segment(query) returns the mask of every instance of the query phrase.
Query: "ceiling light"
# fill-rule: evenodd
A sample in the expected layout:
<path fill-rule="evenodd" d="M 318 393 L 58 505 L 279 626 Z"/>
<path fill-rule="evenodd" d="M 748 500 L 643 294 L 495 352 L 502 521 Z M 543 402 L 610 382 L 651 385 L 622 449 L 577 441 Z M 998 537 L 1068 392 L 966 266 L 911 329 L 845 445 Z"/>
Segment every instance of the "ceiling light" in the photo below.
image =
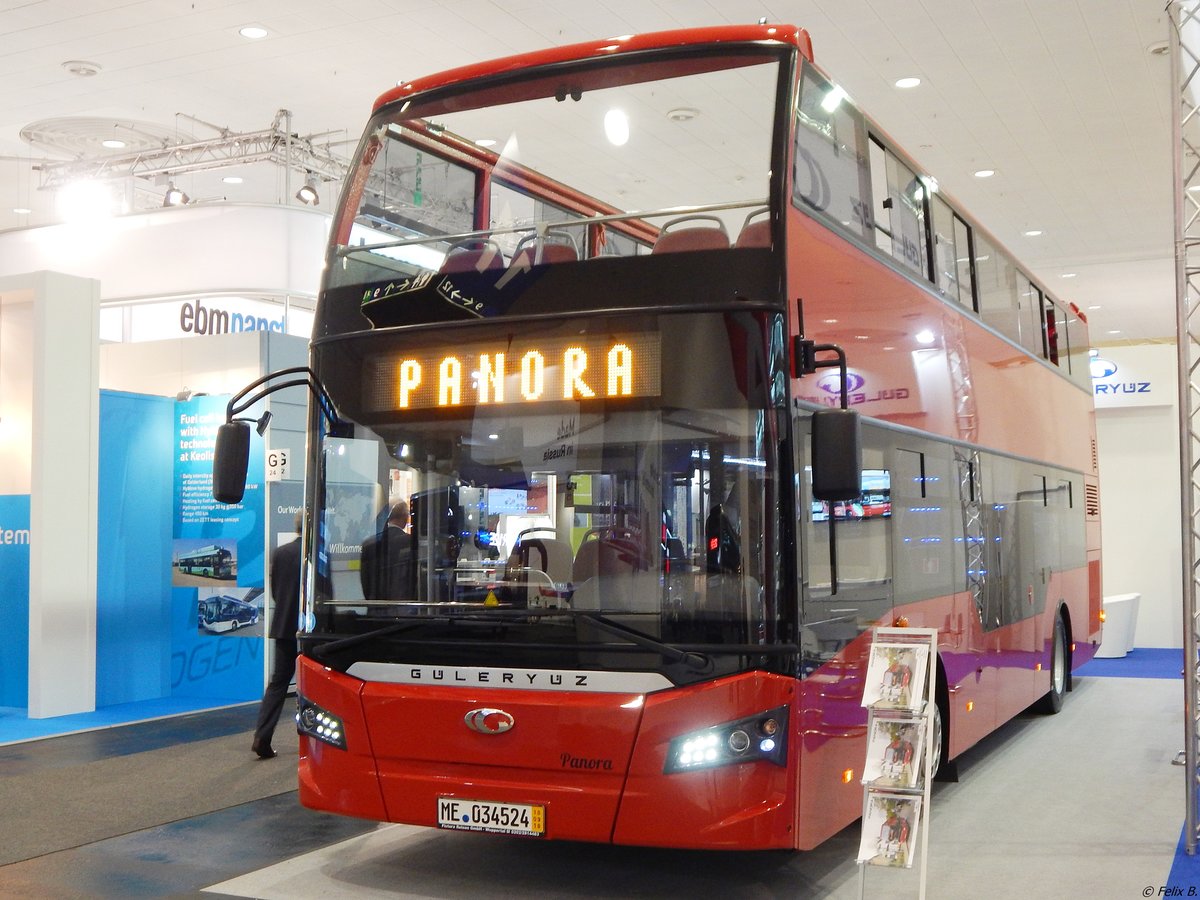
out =
<path fill-rule="evenodd" d="M 90 77 L 99 73 L 102 68 L 99 64 L 92 62 L 80 60 L 68 60 L 61 64 L 64 69 L 71 74 L 81 77 Z"/>
<path fill-rule="evenodd" d="M 1102 305 L 1092 305 L 1087 307 L 1088 310 L 1091 311 L 1102 309 Z"/>
<path fill-rule="evenodd" d="M 31 214 L 32 210 L 26 207 L 14 207 L 12 210 L 13 213 L 20 215 L 24 215 Z"/>
<path fill-rule="evenodd" d="M 267 30 L 261 26 L 253 25 L 249 25 L 241 27 L 238 33 L 243 37 L 252 40 L 264 39 L 268 34 Z"/>
<path fill-rule="evenodd" d="M 94 181 L 76 181 L 64 186 L 57 199 L 58 210 L 67 221 L 76 222 L 97 221 L 111 216 L 113 212 L 114 200 L 112 193 L 105 185 Z"/>
<path fill-rule="evenodd" d="M 482 138 L 484 139 L 479 139 L 474 142 L 477 146 L 486 148 L 494 146 L 497 142 L 495 139 Z"/>
<path fill-rule="evenodd" d="M 1024 235 L 1028 237 L 1035 237 L 1040 236 L 1044 233 L 1040 230 L 1029 230 L 1024 232 Z"/>
<path fill-rule="evenodd" d="M 834 112 L 843 100 L 847 98 L 847 94 L 841 86 L 835 85 L 826 95 L 821 102 L 821 106 L 824 111 L 828 113 Z"/>
<path fill-rule="evenodd" d="M 108 149 L 118 149 L 125 148 L 127 145 L 125 141 L 115 138 L 111 138 L 102 141 L 102 146 Z"/>
<path fill-rule="evenodd" d="M 610 109 L 604 116 L 604 131 L 609 142 L 615 146 L 622 146 L 628 142 L 630 134 L 629 129 L 629 120 L 626 114 L 618 109 Z"/>
<path fill-rule="evenodd" d="M 239 184 L 243 183 L 243 178 L 240 176 L 229 175 L 231 176 L 224 176 L 222 179 L 223 183 L 232 184 Z"/>
<path fill-rule="evenodd" d="M 917 77 L 910 77 L 899 78 L 895 83 L 895 87 L 903 89 L 913 88 L 921 84 L 921 79 Z"/>
<path fill-rule="evenodd" d="M 170 182 L 164 195 L 163 202 L 164 207 L 182 206 L 190 202 L 190 197 L 182 190 L 176 187 L 173 182 Z"/>
<path fill-rule="evenodd" d="M 1074 278 L 1077 277 L 1077 273 L 1064 273 L 1059 277 L 1066 279 Z"/>
<path fill-rule="evenodd" d="M 982 169 L 974 172 L 974 176 L 978 178 L 987 178 L 991 177 L 995 175 L 995 170 L 989 169 Z"/>
<path fill-rule="evenodd" d="M 317 177 L 310 173 L 306 178 L 304 185 L 299 189 L 295 195 L 296 198 L 306 205 L 319 205 L 319 195 L 317 189 L 318 184 Z"/>

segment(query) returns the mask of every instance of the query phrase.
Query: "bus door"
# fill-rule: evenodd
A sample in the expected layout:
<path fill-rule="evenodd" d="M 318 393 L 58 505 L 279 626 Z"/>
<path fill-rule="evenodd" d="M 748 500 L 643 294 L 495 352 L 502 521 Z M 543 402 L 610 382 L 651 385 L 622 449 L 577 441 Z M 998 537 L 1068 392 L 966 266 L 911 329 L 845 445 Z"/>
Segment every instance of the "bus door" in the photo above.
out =
<path fill-rule="evenodd" d="M 872 627 L 891 624 L 893 603 L 891 540 L 891 479 L 879 433 L 863 428 L 863 492 L 857 499 L 833 504 L 811 498 L 810 418 L 797 421 L 798 520 L 801 621 L 800 633 L 802 690 L 800 799 L 799 846 L 811 845 L 816 820 L 843 821 L 843 812 L 853 818 L 852 807 L 861 803 L 861 791 L 838 789 L 846 769 L 860 767 L 867 716 L 861 704 Z M 831 803 L 843 810 L 835 815 L 828 810 Z"/>

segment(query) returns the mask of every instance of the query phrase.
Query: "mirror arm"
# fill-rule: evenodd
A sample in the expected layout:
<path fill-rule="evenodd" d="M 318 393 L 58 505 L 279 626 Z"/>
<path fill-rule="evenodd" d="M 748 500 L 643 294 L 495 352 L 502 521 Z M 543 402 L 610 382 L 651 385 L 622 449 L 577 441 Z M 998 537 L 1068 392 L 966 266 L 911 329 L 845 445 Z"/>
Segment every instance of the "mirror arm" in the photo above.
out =
<path fill-rule="evenodd" d="M 232 423 L 237 415 L 272 393 L 289 387 L 307 387 L 317 400 L 322 414 L 333 430 L 344 424 L 330 396 L 313 371 L 308 366 L 287 368 L 271 373 L 256 380 L 247 385 L 228 401 L 225 420 Z M 305 376 L 272 385 L 256 391 L 255 389 L 279 377 L 301 374 Z M 257 420 L 242 420 L 256 422 L 260 436 L 262 434 L 270 417 L 268 412 Z"/>

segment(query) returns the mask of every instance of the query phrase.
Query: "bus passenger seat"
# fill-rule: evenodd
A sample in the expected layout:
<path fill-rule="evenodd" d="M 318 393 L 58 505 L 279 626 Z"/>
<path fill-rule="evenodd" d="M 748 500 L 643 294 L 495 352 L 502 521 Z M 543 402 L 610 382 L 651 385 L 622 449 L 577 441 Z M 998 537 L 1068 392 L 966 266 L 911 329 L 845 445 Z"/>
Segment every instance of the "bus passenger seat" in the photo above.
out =
<path fill-rule="evenodd" d="M 769 248 L 771 244 L 771 231 L 769 218 L 751 222 L 755 217 L 769 213 L 768 208 L 762 208 L 754 211 L 747 216 L 735 244 L 736 248 Z"/>
<path fill-rule="evenodd" d="M 492 241 L 472 239 L 453 244 L 448 251 L 439 271 L 444 274 L 466 272 L 474 270 L 480 272 L 504 268 L 504 259 L 499 247 Z"/>
<path fill-rule="evenodd" d="M 566 262 L 576 262 L 579 258 L 579 253 L 573 236 L 564 231 L 551 229 L 541 235 L 534 233 L 526 235 L 519 241 L 513 253 L 510 268 L 527 267 L 536 264 L 554 264 Z"/>
<path fill-rule="evenodd" d="M 693 215 L 678 218 L 665 223 L 652 250 L 652 254 L 706 250 L 728 249 L 730 245 L 728 234 L 722 221 L 717 216 Z M 683 227 L 673 231 L 669 229 L 678 224 L 697 221 L 712 222 L 716 225 L 708 225 Z"/>

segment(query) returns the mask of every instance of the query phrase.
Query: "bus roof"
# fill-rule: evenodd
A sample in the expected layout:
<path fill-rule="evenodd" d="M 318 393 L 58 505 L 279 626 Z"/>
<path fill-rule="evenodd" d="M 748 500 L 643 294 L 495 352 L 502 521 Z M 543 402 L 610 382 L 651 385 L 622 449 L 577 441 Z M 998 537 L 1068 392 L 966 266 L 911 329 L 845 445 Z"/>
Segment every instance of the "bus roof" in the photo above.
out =
<path fill-rule="evenodd" d="M 651 49 L 722 43 L 774 42 L 796 46 L 809 60 L 813 60 L 811 42 L 808 32 L 790 24 L 737 25 L 682 29 L 621 36 L 556 47 L 467 65 L 406 82 L 380 96 L 373 107 L 376 111 L 386 104 L 429 90 L 479 78 L 540 66 L 579 60 L 610 57 L 615 54 L 644 51 Z"/>

